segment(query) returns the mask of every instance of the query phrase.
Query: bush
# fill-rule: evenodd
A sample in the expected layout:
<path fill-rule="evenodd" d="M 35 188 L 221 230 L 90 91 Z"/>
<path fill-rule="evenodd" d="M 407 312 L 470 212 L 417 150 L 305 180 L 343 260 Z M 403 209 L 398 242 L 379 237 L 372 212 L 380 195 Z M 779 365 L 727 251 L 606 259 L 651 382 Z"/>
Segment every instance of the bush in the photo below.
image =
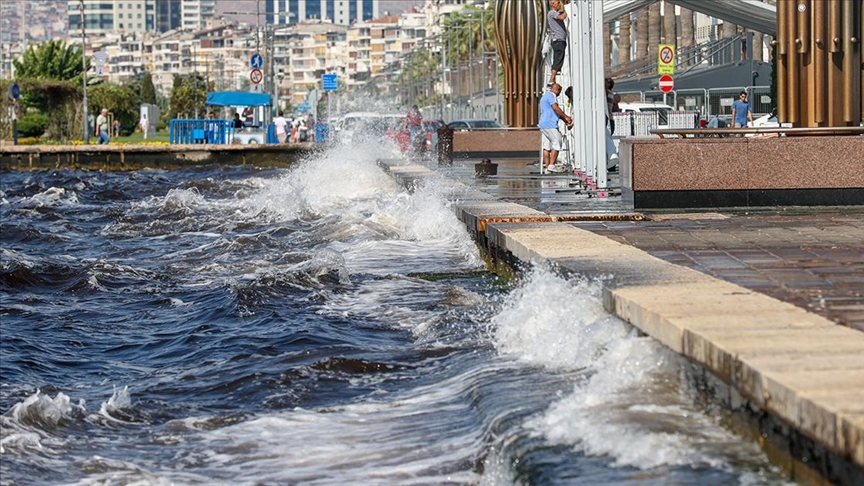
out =
<path fill-rule="evenodd" d="M 24 137 L 40 137 L 45 131 L 48 124 L 48 116 L 42 113 L 35 112 L 33 113 L 27 113 L 18 120 L 18 128 L 19 136 Z"/>

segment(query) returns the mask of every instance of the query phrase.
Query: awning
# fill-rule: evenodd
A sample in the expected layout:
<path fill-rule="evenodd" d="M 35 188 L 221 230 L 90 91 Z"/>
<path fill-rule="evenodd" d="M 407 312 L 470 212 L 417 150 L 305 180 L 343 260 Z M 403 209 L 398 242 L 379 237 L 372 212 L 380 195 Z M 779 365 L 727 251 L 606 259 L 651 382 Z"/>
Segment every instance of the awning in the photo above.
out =
<path fill-rule="evenodd" d="M 776 6 L 767 4 L 757 0 L 669 0 L 671 3 L 755 30 L 766 34 L 777 35 L 777 29 Z M 659 0 L 603 0 L 604 21 L 608 22 L 658 1 Z"/>
<path fill-rule="evenodd" d="M 233 91 L 227 91 L 223 92 L 213 92 L 207 94 L 206 104 L 213 106 L 269 106 L 271 102 L 269 94 L 249 92 Z"/>

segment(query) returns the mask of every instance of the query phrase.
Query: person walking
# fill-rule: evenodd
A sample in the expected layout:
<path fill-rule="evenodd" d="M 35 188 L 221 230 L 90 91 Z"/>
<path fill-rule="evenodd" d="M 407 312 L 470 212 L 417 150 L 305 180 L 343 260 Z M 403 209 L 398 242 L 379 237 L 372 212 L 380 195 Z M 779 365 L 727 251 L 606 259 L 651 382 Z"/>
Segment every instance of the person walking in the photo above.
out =
<path fill-rule="evenodd" d="M 279 111 L 277 117 L 273 121 L 275 128 L 275 133 L 278 140 L 280 144 L 285 144 L 288 139 L 288 121 L 284 117 L 283 111 Z"/>
<path fill-rule="evenodd" d="M 414 104 L 406 115 L 405 124 L 409 134 L 409 151 L 414 152 L 417 145 L 417 138 L 420 134 L 422 126 L 422 116 L 418 106 Z"/>
<path fill-rule="evenodd" d="M 108 109 L 103 107 L 100 114 L 96 119 L 96 127 L 95 125 L 97 140 L 97 144 L 109 144 L 110 140 Z"/>
<path fill-rule="evenodd" d="M 739 95 L 739 99 L 734 102 L 732 106 L 732 112 L 733 128 L 740 128 L 747 127 L 747 123 L 752 121 L 752 113 L 750 105 L 746 99 L 747 95 L 745 91 L 741 91 Z"/>
<path fill-rule="evenodd" d="M 571 117 L 564 113 L 558 104 L 557 99 L 562 89 L 559 83 L 553 83 L 549 91 L 545 92 L 541 98 L 540 103 L 540 117 L 538 125 L 542 134 L 543 166 L 545 172 L 554 172 L 554 166 L 562 146 L 562 135 L 558 128 L 558 119 L 564 120 L 568 129 L 572 127 L 573 121 Z"/>
<path fill-rule="evenodd" d="M 553 54 L 553 60 L 549 82 L 549 86 L 553 85 L 556 81 L 556 76 L 563 66 L 567 44 L 567 33 L 564 21 L 567 17 L 567 13 L 561 9 L 561 0 L 550 0 L 550 9 L 547 13 L 548 32 L 551 39 L 551 43 Z"/>
<path fill-rule="evenodd" d="M 149 126 L 149 121 L 146 113 L 142 113 L 139 121 L 139 125 L 142 131 L 144 141 L 148 138 Z"/>

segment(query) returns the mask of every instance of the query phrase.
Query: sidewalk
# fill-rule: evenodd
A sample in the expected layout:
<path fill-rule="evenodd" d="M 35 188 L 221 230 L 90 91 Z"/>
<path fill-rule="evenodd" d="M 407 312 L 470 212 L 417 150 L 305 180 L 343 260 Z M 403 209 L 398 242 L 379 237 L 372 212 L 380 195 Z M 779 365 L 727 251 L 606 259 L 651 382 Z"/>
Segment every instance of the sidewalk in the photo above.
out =
<path fill-rule="evenodd" d="M 645 251 L 658 258 L 687 267 L 798 306 L 858 331 L 864 331 L 864 206 L 819 208 L 784 208 L 742 212 L 719 210 L 715 212 L 635 214 L 622 203 L 620 197 L 596 198 L 580 194 L 574 178 L 565 174 L 539 175 L 539 167 L 530 160 L 504 160 L 499 162 L 498 176 L 480 179 L 474 177 L 473 161 L 455 161 L 453 168 L 435 170 L 492 196 L 545 212 L 560 221 L 597 218 L 593 221 L 574 221 L 570 224 Z M 613 174 L 609 185 L 614 191 L 618 178 Z M 638 221 L 626 220 L 641 216 L 645 219 Z"/>
<path fill-rule="evenodd" d="M 575 178 L 568 175 L 538 175 L 539 168 L 524 160 L 499 162 L 498 176 L 476 180 L 472 161 L 457 162 L 450 168 L 427 167 L 400 160 L 380 160 L 379 164 L 409 190 L 425 179 L 436 179 L 460 220 L 494 261 L 515 264 L 546 263 L 554 266 L 563 274 L 600 280 L 605 309 L 706 370 L 706 383 L 716 400 L 751 416 L 762 437 L 769 437 L 794 460 L 784 466 L 793 471 L 814 470 L 834 484 L 859 484 L 864 474 L 864 331 L 864 208 L 779 209 L 745 213 L 725 212 L 634 214 L 616 197 L 589 197 L 578 190 Z"/>

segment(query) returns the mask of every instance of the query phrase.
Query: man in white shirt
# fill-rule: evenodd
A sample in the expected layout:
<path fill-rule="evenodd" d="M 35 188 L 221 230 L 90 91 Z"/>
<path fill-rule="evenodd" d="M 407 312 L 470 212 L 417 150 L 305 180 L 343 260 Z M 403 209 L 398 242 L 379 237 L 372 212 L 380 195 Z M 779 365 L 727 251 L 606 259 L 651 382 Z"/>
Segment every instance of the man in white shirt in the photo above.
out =
<path fill-rule="evenodd" d="M 287 131 L 288 123 L 284 116 L 283 112 L 279 110 L 278 115 L 273 121 L 275 128 L 275 133 L 278 140 L 280 144 L 286 144 L 288 137 L 288 133 Z"/>

